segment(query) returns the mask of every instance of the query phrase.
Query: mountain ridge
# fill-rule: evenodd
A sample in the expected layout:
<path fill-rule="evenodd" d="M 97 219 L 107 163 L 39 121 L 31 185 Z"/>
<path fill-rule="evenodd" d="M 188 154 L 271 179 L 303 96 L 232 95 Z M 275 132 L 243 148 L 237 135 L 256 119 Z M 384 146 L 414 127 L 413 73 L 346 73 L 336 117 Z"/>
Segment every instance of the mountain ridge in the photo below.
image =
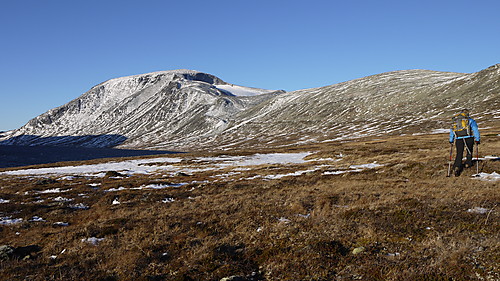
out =
<path fill-rule="evenodd" d="M 254 135 L 264 130 L 270 130 L 287 138 L 284 142 L 294 143 L 298 140 L 310 142 L 350 139 L 368 136 L 374 136 L 391 133 L 393 134 L 424 133 L 448 127 L 449 118 L 454 112 L 468 106 L 479 119 L 494 115 L 499 115 L 498 106 L 500 87 L 498 65 L 474 74 L 446 73 L 423 70 L 398 71 L 374 75 L 328 86 L 291 92 L 284 94 L 262 104 L 244 113 L 239 124 L 235 124 L 244 135 Z M 278 142 L 268 135 L 251 145 L 262 143 L 272 144 Z M 227 135 L 225 142 L 236 141 L 232 135 Z M 479 82 L 476 76 L 481 77 Z M 266 124 L 265 128 L 260 124 Z"/>
<path fill-rule="evenodd" d="M 31 145 L 73 145 L 95 147 L 95 142 L 72 143 L 66 142 L 42 143 L 29 135 L 44 138 L 58 136 L 121 135 L 127 140 L 119 143 L 98 142 L 98 147 L 141 148 L 178 150 L 209 149 L 232 149 L 244 147 L 287 145 L 303 142 L 321 142 L 331 140 L 341 140 L 386 134 L 424 133 L 445 127 L 448 117 L 460 108 L 469 107 L 479 119 L 498 116 L 500 84 L 500 63 L 471 74 L 416 69 L 386 72 L 327 86 L 288 92 L 259 89 L 230 84 L 213 75 L 192 70 L 161 71 L 110 79 L 93 87 L 76 99 L 36 117 L 17 130 L 6 132 L 0 139 L 0 144 Z"/>

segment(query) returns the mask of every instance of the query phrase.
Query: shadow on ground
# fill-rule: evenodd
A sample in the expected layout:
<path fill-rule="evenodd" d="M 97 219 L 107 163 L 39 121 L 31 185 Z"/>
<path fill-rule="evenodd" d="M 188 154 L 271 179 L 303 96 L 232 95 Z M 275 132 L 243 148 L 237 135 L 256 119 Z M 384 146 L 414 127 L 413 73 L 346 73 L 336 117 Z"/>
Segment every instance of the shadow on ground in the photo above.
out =
<path fill-rule="evenodd" d="M 66 161 L 80 161 L 104 158 L 125 157 L 179 153 L 171 151 L 114 149 L 113 147 L 124 142 L 127 138 L 120 135 L 103 135 L 69 136 L 44 137 L 29 135 L 19 136 L 0 142 L 0 168 L 18 167 L 22 166 L 52 163 Z"/>
<path fill-rule="evenodd" d="M 56 146 L 79 147 L 102 148 L 110 148 L 121 144 L 127 140 L 126 136 L 115 134 L 103 134 L 99 135 L 68 136 L 55 136 L 43 137 L 35 135 L 21 135 L 10 138 L 0 142 L 0 145 L 34 146 Z"/>
<path fill-rule="evenodd" d="M 4 168 L 51 163 L 66 161 L 80 161 L 104 158 L 123 157 L 178 153 L 179 152 L 148 150 L 131 150 L 107 148 L 64 147 L 46 146 L 22 146 L 0 145 L 0 168 Z"/>

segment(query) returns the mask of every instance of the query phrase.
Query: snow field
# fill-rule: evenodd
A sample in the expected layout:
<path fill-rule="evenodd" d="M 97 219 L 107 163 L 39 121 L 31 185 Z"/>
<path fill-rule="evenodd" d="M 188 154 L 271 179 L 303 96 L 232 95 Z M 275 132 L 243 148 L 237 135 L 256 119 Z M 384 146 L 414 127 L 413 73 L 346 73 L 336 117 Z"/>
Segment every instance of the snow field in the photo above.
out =
<path fill-rule="evenodd" d="M 238 180 L 272 180 L 303 175 L 320 170 L 333 169 L 333 164 L 342 160 L 343 155 L 337 155 L 338 158 L 324 158 L 305 160 L 312 152 L 301 152 L 299 153 L 282 153 L 256 154 L 248 156 L 234 156 L 200 157 L 192 159 L 188 159 L 173 157 L 166 157 L 103 163 L 99 164 L 35 169 L 24 169 L 0 173 L 0 175 L 41 177 L 42 176 L 58 176 L 60 180 L 71 181 L 83 176 L 90 177 L 103 177 L 107 171 L 117 171 L 126 175 L 143 174 L 154 174 L 165 172 L 174 174 L 183 173 L 189 175 L 200 172 L 209 171 L 225 171 L 216 175 L 208 176 L 205 181 L 195 181 L 205 183 L 221 181 Z M 58 194 L 68 194 L 71 189 L 54 188 L 41 191 L 32 191 L 24 192 L 24 195 L 55 195 L 45 199 L 35 198 L 34 204 L 42 203 L 47 201 L 61 203 L 74 210 L 86 210 L 91 207 L 83 203 L 74 203 L 75 199 Z M 287 173 L 261 174 L 251 177 L 238 177 L 244 171 L 253 171 L 252 167 L 261 165 L 281 165 L 288 170 L 293 170 Z M 122 187 L 105 189 L 104 192 L 117 192 L 125 190 L 141 190 L 150 189 L 157 190 L 172 187 L 181 187 L 191 183 L 186 182 L 182 183 L 164 183 L 143 185 L 138 187 L 128 188 Z M 360 172 L 366 169 L 375 169 L 384 165 L 374 163 L 359 165 L 353 165 L 347 170 L 332 172 L 324 172 L 323 175 L 331 175 L 349 172 Z M 0 217 L 0 225 L 10 225 L 19 224 L 24 222 L 23 218 Z M 307 162 L 318 163 L 311 168 L 305 170 L 298 168 L 294 171 L 292 164 L 301 164 Z M 43 218 L 35 216 L 27 221 L 31 223 L 40 222 L 46 222 Z M 95 245 L 101 242 L 90 237 L 81 241 Z M 167 197 L 159 202 L 170 203 L 175 202 L 177 198 Z M 120 202 L 119 197 L 115 197 L 109 205 L 118 205 L 125 202 Z M 92 189 L 100 189 L 100 184 L 91 183 L 87 186 Z M 59 226 L 69 226 L 67 222 L 54 222 L 53 224 Z M 8 203 L 12 200 L 0 199 L 0 203 Z M 187 160 L 186 165 L 180 165 L 182 160 Z M 193 168 L 193 162 L 195 167 L 204 166 L 204 168 Z M 87 194 L 79 194 L 84 198 Z M 191 197 L 187 199 L 197 199 Z"/>
<path fill-rule="evenodd" d="M 163 157 L 148 159 L 129 160 L 88 165 L 33 169 L 25 169 L 3 172 L 0 175 L 41 177 L 46 176 L 58 176 L 60 180 L 71 181 L 83 176 L 93 178 L 104 177 L 107 171 L 116 171 L 127 176 L 136 174 L 145 175 L 157 175 L 163 173 L 164 177 L 175 176 L 181 173 L 188 176 L 208 171 L 216 173 L 206 175 L 204 180 L 176 183 L 153 183 L 130 188 L 122 187 L 103 189 L 104 192 L 117 192 L 125 190 L 157 190 L 174 187 L 180 187 L 194 183 L 203 183 L 245 180 L 273 180 L 304 175 L 322 170 L 322 175 L 328 176 L 350 173 L 358 173 L 367 170 L 383 168 L 384 165 L 376 162 L 356 165 L 350 165 L 346 168 L 338 168 L 337 163 L 343 160 L 344 155 L 340 154 L 333 158 L 304 159 L 314 153 L 311 152 L 300 152 L 298 153 L 280 153 L 258 154 L 247 156 L 227 156 L 186 158 L 176 157 Z M 71 188 L 64 189 L 60 188 L 53 188 L 41 191 L 32 191 L 24 192 L 24 195 L 53 195 L 53 197 L 42 199 L 36 196 L 34 203 L 42 203 L 48 201 L 61 203 L 74 210 L 86 210 L 91 207 L 82 203 L 73 203 L 75 199 L 60 195 L 69 192 Z M 500 180 L 500 174 L 494 172 L 474 175 L 474 179 L 494 182 Z M 22 218 L 0 217 L 0 225 L 11 225 L 25 222 Z M 257 166 L 263 165 L 278 165 L 270 169 L 265 169 L 266 173 L 260 173 Z M 35 216 L 25 220 L 31 223 L 38 222 L 46 222 L 43 218 Z M 167 203 L 176 202 L 176 198 L 168 197 L 158 202 Z M 254 171 L 259 174 L 249 177 L 243 175 L 245 171 Z M 314 164 L 305 169 L 293 164 L 310 163 Z M 480 209 L 471 209 L 467 212 L 482 214 L 486 211 Z M 92 183 L 88 185 L 90 189 L 100 189 L 100 184 Z M 116 196 L 110 205 L 118 205 L 122 203 Z M 12 200 L 0 198 L 0 204 L 10 203 Z M 492 156 L 485 156 L 483 160 L 496 159 Z M 63 222 L 55 222 L 60 226 L 68 226 Z M 271 172 L 275 169 L 279 171 L 287 170 L 287 172 Z M 87 194 L 79 194 L 84 198 Z M 84 241 L 93 244 L 93 241 Z"/>
<path fill-rule="evenodd" d="M 107 162 L 98 164 L 34 169 L 24 169 L 2 172 L 0 176 L 32 177 L 35 179 L 39 177 L 56 176 L 58 180 L 71 181 L 84 177 L 88 179 L 105 177 L 106 172 L 113 171 L 120 173 L 126 177 L 134 175 L 160 175 L 164 173 L 163 177 L 176 176 L 180 174 L 190 176 L 204 172 L 215 172 L 215 174 L 207 174 L 204 179 L 190 182 L 150 184 L 126 188 L 122 186 L 102 190 L 106 192 L 117 192 L 125 190 L 144 190 L 149 189 L 156 190 L 174 187 L 181 187 L 189 184 L 241 180 L 272 180 L 303 175 L 326 169 L 325 175 L 332 175 L 350 172 L 360 172 L 366 169 L 374 169 L 384 166 L 380 164 L 374 163 L 350 166 L 348 170 L 329 172 L 328 170 L 336 169 L 334 164 L 342 161 L 343 155 L 336 155 L 340 158 L 321 158 L 304 160 L 313 152 L 300 152 L 298 153 L 280 153 L 258 154 L 247 156 L 227 156 L 186 158 L 176 157 L 164 157 L 148 159 L 128 160 L 113 162 Z M 73 204 L 74 199 L 67 195 L 71 188 L 52 188 L 47 190 L 37 191 L 25 191 L 23 195 L 33 195 L 37 196 L 32 203 L 36 204 L 48 201 L 68 204 L 69 208 L 80 210 L 89 209 L 87 205 L 81 203 Z M 263 165 L 279 165 L 274 168 L 265 172 L 251 177 L 244 176 L 243 172 L 251 171 L 256 167 Z M 295 164 L 309 163 L 315 164 L 305 169 L 298 167 L 293 168 Z M 95 190 L 101 187 L 101 183 L 89 183 L 88 187 Z M 3 224 L 19 223 L 6 218 L 2 220 Z M 4 204 L 11 202 L 11 200 L 0 198 L 0 203 Z M 38 195 L 55 195 L 52 197 L 41 199 Z M 165 199 L 164 203 L 173 202 L 174 198 Z M 112 179 L 120 179 L 123 177 L 108 177 Z M 85 198 L 88 194 L 78 194 Z M 277 171 L 286 169 L 285 173 Z M 120 204 L 117 199 L 114 204 Z M 275 168 L 277 172 L 272 173 Z"/>
<path fill-rule="evenodd" d="M 126 176 L 130 176 L 138 174 L 149 175 L 147 174 L 169 173 L 173 175 L 180 173 L 191 175 L 197 173 L 227 169 L 231 169 L 231 171 L 211 176 L 211 178 L 221 179 L 237 176 L 240 171 L 249 170 L 251 166 L 268 165 L 281 165 L 300 164 L 308 162 L 327 162 L 327 164 L 319 165 L 311 169 L 295 171 L 288 173 L 244 178 L 244 180 L 259 178 L 268 179 L 278 179 L 289 176 L 297 176 L 334 166 L 333 164 L 342 160 L 342 154 L 338 160 L 332 158 L 304 160 L 313 152 L 301 152 L 297 153 L 280 153 L 258 154 L 247 156 L 226 156 L 187 158 L 175 157 L 161 157 L 148 159 L 128 160 L 113 162 L 107 162 L 98 164 L 34 169 L 22 169 L 11 171 L 1 172 L 0 175 L 11 176 L 32 176 L 36 177 L 49 176 L 59 176 L 59 180 L 72 180 L 79 176 L 102 178 L 108 171 L 115 171 Z M 352 165 L 346 170 L 325 171 L 324 175 L 334 175 L 352 172 L 360 172 L 367 169 L 375 169 L 384 166 L 375 162 L 361 165 Z M 478 179 L 495 181 L 500 179 L 499 173 L 494 172 L 490 174 L 480 173 Z M 52 193 L 63 193 L 69 190 L 55 188 L 38 192 L 43 194 Z M 173 186 L 149 185 L 134 188 L 137 189 L 160 189 Z M 480 160 L 490 160 L 495 156 L 486 156 Z M 115 188 L 107 191 L 118 191 L 123 189 Z M 9 202 L 4 199 L 0 199 L 0 203 Z M 100 184 L 92 184 L 93 187 L 98 188 Z M 179 183 L 179 187 L 190 183 Z M 185 161 L 189 164 L 182 165 Z M 196 163 L 194 165 L 188 163 Z"/>
<path fill-rule="evenodd" d="M 499 174 L 495 172 L 488 174 L 490 173 L 486 173 L 482 172 L 477 175 L 475 175 L 477 179 L 481 180 L 490 181 L 499 181 L 500 179 L 500 174 Z"/>
<path fill-rule="evenodd" d="M 151 174 L 161 172 L 182 172 L 187 174 L 191 174 L 197 172 L 222 169 L 230 167 L 254 166 L 268 164 L 296 164 L 308 162 L 304 158 L 312 153 L 307 152 L 303 153 L 287 153 L 257 154 L 250 156 L 232 156 L 210 157 L 202 157 L 191 160 L 194 162 L 210 162 L 211 165 L 204 168 L 195 168 L 183 167 L 180 165 L 170 165 L 186 160 L 182 158 L 165 157 L 149 159 L 129 160 L 118 162 L 112 162 L 90 165 L 70 166 L 62 167 L 31 169 L 25 169 L 3 172 L 0 175 L 21 176 L 45 176 L 50 175 L 61 176 L 65 179 L 71 179 L 66 176 L 73 175 L 97 177 L 104 177 L 105 173 L 109 171 L 116 171 L 127 175 L 142 174 Z M 43 191 L 43 193 L 57 193 L 63 191 L 57 189 Z"/>
<path fill-rule="evenodd" d="M 235 85 L 214 85 L 216 88 L 232 94 L 236 96 L 253 96 L 268 93 L 273 92 L 273 90 L 268 90 L 253 88 Z"/>
<path fill-rule="evenodd" d="M 61 176 L 60 179 L 71 180 L 75 178 L 74 176 L 103 177 L 109 171 L 115 171 L 130 176 L 137 174 L 155 174 L 165 172 L 174 174 L 179 173 L 190 174 L 227 169 L 231 169 L 232 171 L 210 176 L 207 182 L 211 181 L 215 182 L 229 180 L 245 171 L 249 170 L 251 166 L 268 165 L 281 165 L 286 166 L 292 164 L 300 164 L 308 162 L 331 162 L 331 164 L 323 164 L 315 166 L 311 169 L 294 171 L 286 173 L 281 173 L 265 175 L 258 175 L 247 178 L 241 178 L 238 180 L 248 180 L 259 179 L 268 180 L 279 179 L 291 176 L 298 176 L 324 169 L 332 168 L 333 164 L 343 159 L 332 159 L 334 158 L 305 160 L 306 157 L 312 154 L 311 152 L 302 152 L 298 153 L 282 153 L 256 154 L 249 156 L 234 156 L 200 157 L 192 159 L 187 159 L 172 157 L 165 157 L 149 159 L 129 160 L 118 162 L 112 162 L 90 165 L 71 166 L 63 167 L 32 169 L 25 169 L 0 173 L 0 175 L 21 176 Z M 354 165 L 349 167 L 350 170 L 330 172 L 324 172 L 323 175 L 331 175 L 340 174 L 348 172 L 360 172 L 366 169 L 375 169 L 384 165 L 373 163 L 368 164 Z M 175 184 L 153 184 L 132 188 L 137 190 L 148 189 L 161 189 L 169 187 L 177 187 L 189 184 L 190 183 L 179 183 Z M 56 188 L 42 191 L 38 193 L 61 193 L 69 191 Z M 194 168 L 190 165 L 178 165 L 184 160 L 188 160 L 204 168 Z M 127 188 L 120 187 L 106 190 L 108 192 L 114 192 L 124 190 Z M 70 199 L 58 197 L 52 200 L 59 201 L 65 201 Z M 99 187 L 95 183 L 93 187 Z"/>

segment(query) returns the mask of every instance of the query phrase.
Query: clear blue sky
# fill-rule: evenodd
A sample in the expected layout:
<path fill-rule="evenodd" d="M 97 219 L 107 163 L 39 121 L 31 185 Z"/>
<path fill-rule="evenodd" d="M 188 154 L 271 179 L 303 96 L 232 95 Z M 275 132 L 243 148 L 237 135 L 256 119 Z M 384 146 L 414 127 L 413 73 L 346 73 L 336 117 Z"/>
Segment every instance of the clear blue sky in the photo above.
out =
<path fill-rule="evenodd" d="M 0 131 L 18 128 L 34 117 L 78 97 L 95 85 L 112 78 L 155 71 L 185 68 L 211 73 L 230 83 L 259 88 L 293 90 L 329 85 L 382 72 L 406 69 L 424 69 L 469 73 L 478 71 L 500 62 L 500 0 L 452 1 L 428 0 L 411 1 L 363 0 L 339 1 L 331 0 L 283 1 L 265 0 L 211 0 L 170 1 L 148 0 L 37 0 L 7 1 L 0 2 Z"/>

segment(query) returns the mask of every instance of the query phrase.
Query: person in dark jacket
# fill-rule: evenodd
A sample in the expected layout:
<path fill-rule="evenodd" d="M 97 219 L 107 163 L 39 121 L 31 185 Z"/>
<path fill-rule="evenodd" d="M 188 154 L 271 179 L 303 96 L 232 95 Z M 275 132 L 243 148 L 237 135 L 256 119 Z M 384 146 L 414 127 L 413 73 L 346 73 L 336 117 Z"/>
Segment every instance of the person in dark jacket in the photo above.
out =
<path fill-rule="evenodd" d="M 464 167 L 467 168 L 471 167 L 473 164 L 472 160 L 473 154 L 473 148 L 475 142 L 478 146 L 480 143 L 480 135 L 479 131 L 478 126 L 475 120 L 471 118 L 469 114 L 469 110 L 465 109 L 455 116 L 464 117 L 468 122 L 466 123 L 468 127 L 465 130 L 459 131 L 454 130 L 454 128 L 450 129 L 449 141 L 451 144 L 455 141 L 456 149 L 456 156 L 454 164 L 453 169 L 455 176 L 459 176 Z M 466 157 L 465 165 L 462 164 L 464 149 L 465 148 L 467 152 Z"/>

